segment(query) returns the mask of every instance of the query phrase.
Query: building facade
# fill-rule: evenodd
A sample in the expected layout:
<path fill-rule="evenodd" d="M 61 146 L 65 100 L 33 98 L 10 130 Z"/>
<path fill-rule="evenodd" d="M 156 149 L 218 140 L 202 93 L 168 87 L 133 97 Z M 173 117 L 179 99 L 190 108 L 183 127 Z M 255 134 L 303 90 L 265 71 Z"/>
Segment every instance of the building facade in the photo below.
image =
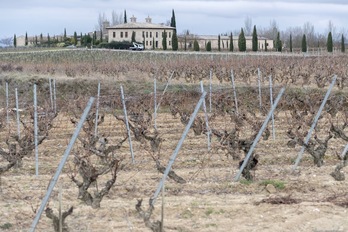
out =
<path fill-rule="evenodd" d="M 198 35 L 194 36 L 192 35 L 188 35 L 187 34 L 186 39 L 181 36 L 179 38 L 179 49 L 183 49 L 186 41 L 186 46 L 188 49 L 192 49 L 194 40 L 197 40 L 198 43 L 201 51 L 205 51 L 206 50 L 206 46 L 208 42 L 211 42 L 211 46 L 212 50 L 218 50 L 218 36 L 216 35 Z M 274 47 L 273 46 L 273 40 L 268 39 L 264 37 L 259 36 L 258 39 L 258 50 L 261 51 L 265 51 L 266 47 L 266 43 L 267 45 L 267 50 L 271 51 Z M 220 50 L 223 51 L 229 51 L 231 45 L 230 44 L 230 36 L 220 36 Z M 246 40 L 246 46 L 247 50 L 252 50 L 252 36 L 245 36 Z M 238 36 L 233 36 L 233 45 L 234 51 L 239 51 L 238 44 L 238 37 L 240 36 L 236 35 Z"/>
<path fill-rule="evenodd" d="M 167 26 L 160 24 L 152 24 L 152 18 L 148 17 L 144 20 L 147 22 L 137 22 L 135 17 L 133 16 L 129 19 L 132 20 L 128 23 L 121 24 L 109 27 L 106 28 L 108 32 L 108 41 L 109 43 L 114 41 L 119 42 L 125 41 L 130 42 L 132 41 L 132 36 L 134 33 L 135 41 L 143 44 L 146 49 L 163 49 L 162 43 L 164 34 L 166 34 L 167 38 L 167 49 L 172 49 L 172 36 L 175 29 L 174 27 Z"/>

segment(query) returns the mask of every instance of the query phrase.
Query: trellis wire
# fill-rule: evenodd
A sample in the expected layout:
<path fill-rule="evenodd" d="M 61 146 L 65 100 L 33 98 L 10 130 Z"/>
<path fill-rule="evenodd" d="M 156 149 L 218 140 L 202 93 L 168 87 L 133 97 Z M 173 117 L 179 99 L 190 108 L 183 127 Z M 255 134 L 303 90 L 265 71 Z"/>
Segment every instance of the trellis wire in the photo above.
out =
<path fill-rule="evenodd" d="M 317 113 L 315 118 L 307 135 L 305 139 L 305 144 L 308 144 L 310 138 L 319 118 L 324 107 L 327 101 L 333 87 L 336 81 L 337 77 L 336 75 L 335 75 L 324 98 L 324 99 Z M 303 145 L 299 153 L 298 154 L 296 161 L 292 169 L 293 172 L 297 167 L 303 155 L 305 149 L 305 145 Z"/>
<path fill-rule="evenodd" d="M 252 144 L 247 155 L 246 156 L 242 165 L 239 171 L 235 177 L 234 180 L 237 181 L 239 180 L 241 174 L 248 162 L 252 153 L 258 142 L 272 115 L 274 110 L 276 109 L 277 105 L 285 90 L 284 86 L 280 91 L 265 120 L 262 126 Z"/>
<path fill-rule="evenodd" d="M 38 132 L 37 115 L 37 90 L 36 85 L 35 83 L 33 88 L 34 88 L 33 92 L 34 98 L 34 135 L 35 153 L 35 171 L 37 177 L 39 174 L 38 170 L 39 166 L 38 153 Z"/>
<path fill-rule="evenodd" d="M 6 93 L 6 120 L 8 126 L 9 123 L 9 95 L 8 86 L 8 82 L 6 82 L 6 91 L 5 89 Z"/>
<path fill-rule="evenodd" d="M 210 69 L 209 84 L 209 111 L 211 114 L 212 110 L 212 68 Z"/>
<path fill-rule="evenodd" d="M 272 107 L 273 104 L 273 97 L 272 82 L 272 75 L 269 76 L 270 93 L 270 101 Z M 274 118 L 274 113 L 272 113 L 272 135 L 274 141 L 275 139 L 275 133 Z"/>
<path fill-rule="evenodd" d="M 53 177 L 48 187 L 46 194 L 43 199 L 30 228 L 30 232 L 34 232 L 38 222 L 48 201 L 54 187 L 64 166 L 76 140 L 79 133 L 88 114 L 94 101 L 94 97 L 91 97 L 83 113 L 71 139 L 65 151 L 54 176 Z"/>
<path fill-rule="evenodd" d="M 120 86 L 121 92 L 121 98 L 123 106 L 124 115 L 125 119 L 127 132 L 128 136 L 128 140 L 130 148 L 130 151 L 132 159 L 132 160 L 133 165 L 135 161 L 134 159 L 134 155 L 133 151 L 132 142 L 131 138 L 129 125 L 127 113 L 125 101 L 123 87 L 122 85 Z"/>
<path fill-rule="evenodd" d="M 96 110 L 95 125 L 95 136 L 97 136 L 98 132 L 98 122 L 99 106 L 100 90 L 100 82 L 99 80 L 98 85 L 97 97 L 96 106 Z"/>
<path fill-rule="evenodd" d="M 161 180 L 156 191 L 153 196 L 150 200 L 149 204 L 153 206 L 155 202 L 157 197 L 160 192 L 168 174 L 171 169 L 171 167 L 175 161 L 177 155 L 184 141 L 199 110 L 204 100 L 207 93 L 205 92 L 203 92 L 200 99 L 197 104 L 193 113 L 192 114 L 188 123 L 186 126 L 181 138 L 178 143 L 174 151 L 169 160 L 169 162 L 168 164 Z"/>
<path fill-rule="evenodd" d="M 156 78 L 154 78 L 154 127 L 156 131 L 157 129 L 156 121 L 157 113 L 157 95 L 156 88 L 157 90 L 156 83 Z"/>
<path fill-rule="evenodd" d="M 20 129 L 19 114 L 19 109 L 18 96 L 18 92 L 17 88 L 15 88 L 15 92 L 16 104 L 16 115 L 17 119 L 16 117 L 17 123 L 17 130 L 18 140 L 20 137 Z"/>
<path fill-rule="evenodd" d="M 262 107 L 262 103 L 261 88 L 261 75 L 259 67 L 258 70 L 258 82 L 259 96 L 259 103 L 260 111 Z"/>
<path fill-rule="evenodd" d="M 238 111 L 238 104 L 236 91 L 234 78 L 233 69 L 231 69 L 231 79 L 234 96 L 235 104 L 236 113 L 237 115 L 239 114 Z"/>
<path fill-rule="evenodd" d="M 208 151 L 210 151 L 210 138 L 211 132 L 208 121 L 207 109 L 206 108 L 206 102 L 204 98 L 203 104 L 203 108 L 205 116 L 205 121 L 207 132 L 207 141 Z M 202 83 L 202 80 L 200 83 L 202 95 L 204 92 L 203 81 Z"/>

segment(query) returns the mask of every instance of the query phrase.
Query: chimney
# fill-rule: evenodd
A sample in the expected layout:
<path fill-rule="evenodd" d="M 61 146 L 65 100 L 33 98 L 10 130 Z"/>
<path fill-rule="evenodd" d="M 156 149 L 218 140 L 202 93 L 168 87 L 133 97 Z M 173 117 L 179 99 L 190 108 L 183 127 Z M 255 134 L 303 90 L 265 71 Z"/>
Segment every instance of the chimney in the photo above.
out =
<path fill-rule="evenodd" d="M 136 23 L 136 17 L 134 17 L 134 14 L 130 19 L 132 23 Z"/>
<path fill-rule="evenodd" d="M 152 18 L 149 17 L 149 15 L 146 19 L 145 17 L 146 23 L 152 23 Z"/>

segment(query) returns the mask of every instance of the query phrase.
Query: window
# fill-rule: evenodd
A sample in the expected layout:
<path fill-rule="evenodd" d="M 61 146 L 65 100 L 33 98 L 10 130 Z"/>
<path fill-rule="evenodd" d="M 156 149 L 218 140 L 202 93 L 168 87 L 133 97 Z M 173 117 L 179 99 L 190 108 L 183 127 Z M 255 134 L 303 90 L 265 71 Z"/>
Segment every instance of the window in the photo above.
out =
<path fill-rule="evenodd" d="M 152 46 L 152 41 L 150 41 L 150 46 Z"/>
<path fill-rule="evenodd" d="M 128 32 L 125 32 L 125 38 L 128 38 Z"/>
<path fill-rule="evenodd" d="M 123 32 L 120 32 L 120 37 L 123 38 Z"/>
<path fill-rule="evenodd" d="M 146 32 L 146 38 L 148 38 L 148 32 Z"/>
<path fill-rule="evenodd" d="M 169 38 L 171 38 L 171 32 L 169 32 Z"/>
<path fill-rule="evenodd" d="M 152 38 L 152 32 L 150 32 L 150 38 Z"/>
<path fill-rule="evenodd" d="M 116 36 L 116 32 L 113 32 L 113 38 L 117 37 Z"/>
<path fill-rule="evenodd" d="M 156 32 L 156 38 L 158 38 L 158 32 Z"/>
<path fill-rule="evenodd" d="M 171 41 L 169 41 L 169 46 L 171 46 Z"/>
<path fill-rule="evenodd" d="M 148 46 L 148 41 L 146 41 L 146 46 Z"/>
<path fill-rule="evenodd" d="M 158 48 L 158 41 L 155 42 L 155 47 Z"/>
<path fill-rule="evenodd" d="M 143 30 L 142 35 L 143 39 L 145 36 L 145 32 Z"/>

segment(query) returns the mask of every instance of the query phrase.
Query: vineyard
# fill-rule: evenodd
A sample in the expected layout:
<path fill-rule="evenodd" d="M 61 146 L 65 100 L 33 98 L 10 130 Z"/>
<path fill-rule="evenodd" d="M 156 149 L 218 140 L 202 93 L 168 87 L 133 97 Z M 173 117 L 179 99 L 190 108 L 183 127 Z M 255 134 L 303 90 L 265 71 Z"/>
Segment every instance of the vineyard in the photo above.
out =
<path fill-rule="evenodd" d="M 0 139 L 0 231 L 25 231 L 29 230 L 58 167 L 91 96 L 95 99 L 37 226 L 35 231 L 59 231 L 58 209 L 62 207 L 62 231 L 162 231 L 168 231 L 348 231 L 347 215 L 348 199 L 346 145 L 348 141 L 348 65 L 348 57 L 344 55 L 310 55 L 274 54 L 135 52 L 103 50 L 44 50 L 35 51 L 0 52 Z M 152 206 L 154 195 L 170 162 L 173 162 L 160 194 Z M 285 88 L 266 127 L 262 128 L 275 100 Z M 184 133 L 186 126 L 189 130 L 174 160 L 173 155 Z M 191 125 L 187 127 L 197 104 L 199 110 Z M 34 142 L 35 118 L 37 118 L 37 142 Z M 207 93 L 204 102 L 199 105 L 203 90 Z M 240 170 L 247 154 L 251 157 Z M 302 148 L 303 156 L 298 160 Z M 241 178 L 235 178 L 240 171 Z"/>

